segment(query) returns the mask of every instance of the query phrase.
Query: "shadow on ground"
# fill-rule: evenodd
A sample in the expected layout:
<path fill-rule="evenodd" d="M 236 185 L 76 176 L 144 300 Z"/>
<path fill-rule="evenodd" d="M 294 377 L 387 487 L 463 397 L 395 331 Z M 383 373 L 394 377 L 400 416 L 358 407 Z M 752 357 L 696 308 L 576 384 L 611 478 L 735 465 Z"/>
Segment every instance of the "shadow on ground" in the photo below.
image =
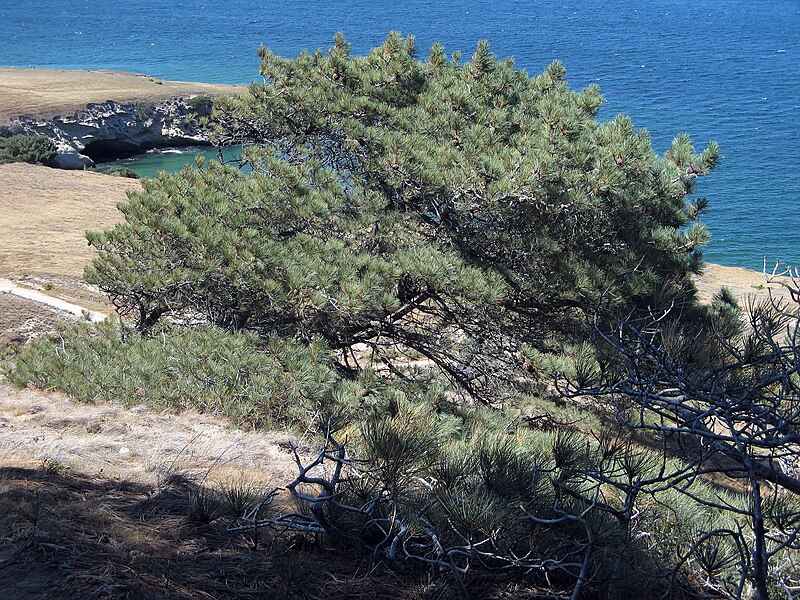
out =
<path fill-rule="evenodd" d="M 389 567 L 344 550 L 325 550 L 313 539 L 297 537 L 279 538 L 262 535 L 262 543 L 255 549 L 251 540 L 227 533 L 228 515 L 209 523 L 193 522 L 189 517 L 194 484 L 176 475 L 158 487 L 62 471 L 60 466 L 46 464 L 37 469 L 0 468 L 0 597 L 17 600 L 118 599 L 132 600 L 265 598 L 366 599 L 445 599 L 458 597 L 449 583 L 436 574 Z M 497 594 L 497 582 L 474 583 L 470 590 L 472 598 L 509 597 L 503 593 Z"/>
<path fill-rule="evenodd" d="M 45 466 L 40 469 L 0 468 L 0 588 L 3 598 L 19 600 L 45 599 L 168 599 L 287 598 L 319 597 L 332 598 L 396 598 L 415 587 L 382 569 L 369 570 L 363 561 L 299 547 L 296 539 L 269 539 L 255 550 L 250 541 L 227 533 L 225 516 L 209 524 L 193 522 L 188 518 L 192 484 L 176 476 L 157 488 L 129 482 L 88 478 Z"/>

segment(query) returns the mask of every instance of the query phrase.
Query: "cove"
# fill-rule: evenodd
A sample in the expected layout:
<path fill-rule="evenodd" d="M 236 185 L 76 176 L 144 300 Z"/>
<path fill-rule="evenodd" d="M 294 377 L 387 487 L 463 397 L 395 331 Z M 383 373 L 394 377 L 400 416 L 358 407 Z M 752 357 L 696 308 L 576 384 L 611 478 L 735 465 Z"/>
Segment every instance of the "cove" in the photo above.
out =
<path fill-rule="evenodd" d="M 96 171 L 103 172 L 115 168 L 128 168 L 143 178 L 155 177 L 159 171 L 178 172 L 186 166 L 194 163 L 195 157 L 202 156 L 207 160 L 218 160 L 216 148 L 205 146 L 188 146 L 157 149 L 112 161 L 98 163 L 95 168 Z M 223 157 L 225 161 L 237 159 L 241 152 L 241 146 L 234 146 L 223 151 Z"/>

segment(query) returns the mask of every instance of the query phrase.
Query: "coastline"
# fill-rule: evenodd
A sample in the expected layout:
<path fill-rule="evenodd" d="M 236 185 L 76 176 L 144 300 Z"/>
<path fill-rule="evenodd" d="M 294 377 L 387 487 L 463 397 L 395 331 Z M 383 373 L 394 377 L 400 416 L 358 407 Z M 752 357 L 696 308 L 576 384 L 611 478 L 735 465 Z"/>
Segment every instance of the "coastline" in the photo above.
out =
<path fill-rule="evenodd" d="M 52 165 L 65 169 L 82 169 L 102 162 L 136 154 L 155 148 L 204 144 L 208 141 L 196 119 L 210 112 L 212 97 L 241 94 L 247 87 L 242 86 L 161 80 L 141 74 L 112 71 L 77 71 L 32 68 L 24 69 L 0 69 L 0 125 L 7 124 L 15 131 L 27 135 L 45 136 L 54 143 L 57 152 Z"/>

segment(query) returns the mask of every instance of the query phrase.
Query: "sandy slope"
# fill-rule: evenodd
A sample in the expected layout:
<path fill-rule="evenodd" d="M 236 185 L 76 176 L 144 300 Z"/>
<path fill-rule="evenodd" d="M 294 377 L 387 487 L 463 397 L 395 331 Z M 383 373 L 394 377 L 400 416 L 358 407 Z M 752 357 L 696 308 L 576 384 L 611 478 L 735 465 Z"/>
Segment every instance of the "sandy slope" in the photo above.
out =
<path fill-rule="evenodd" d="M 122 103 L 136 101 L 157 101 L 169 98 L 203 94 L 214 96 L 241 93 L 247 88 L 242 85 L 229 85 L 171 81 L 154 78 L 139 74 L 104 70 L 94 71 L 44 69 L 0 68 L 0 123 L 7 122 L 11 117 L 23 115 L 44 118 L 69 115 L 91 103 L 97 103 L 112 100 Z"/>
<path fill-rule="evenodd" d="M 788 297 L 786 290 L 778 282 L 767 283 L 764 273 L 744 268 L 723 266 L 714 264 L 707 264 L 701 276 L 696 280 L 700 301 L 706 303 L 710 302 L 714 295 L 723 287 L 728 287 L 745 307 L 748 298 L 756 296 L 760 298 L 770 294 L 780 297 Z"/>

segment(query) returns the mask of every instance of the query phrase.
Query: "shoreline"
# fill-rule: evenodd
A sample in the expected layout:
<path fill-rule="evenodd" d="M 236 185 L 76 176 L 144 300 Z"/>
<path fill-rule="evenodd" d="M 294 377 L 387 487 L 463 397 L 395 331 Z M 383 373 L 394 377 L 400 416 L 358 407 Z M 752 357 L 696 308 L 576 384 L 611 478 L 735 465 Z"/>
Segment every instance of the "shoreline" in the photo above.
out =
<path fill-rule="evenodd" d="M 81 169 L 102 162 L 139 153 L 150 149 L 203 144 L 207 140 L 196 119 L 210 112 L 213 98 L 241 94 L 247 86 L 240 86 L 163 80 L 141 74 L 115 71 L 88 71 L 27 68 L 23 69 L 0 68 L 0 124 L 9 124 L 14 132 L 48 137 L 57 148 L 53 166 L 65 169 Z"/>

